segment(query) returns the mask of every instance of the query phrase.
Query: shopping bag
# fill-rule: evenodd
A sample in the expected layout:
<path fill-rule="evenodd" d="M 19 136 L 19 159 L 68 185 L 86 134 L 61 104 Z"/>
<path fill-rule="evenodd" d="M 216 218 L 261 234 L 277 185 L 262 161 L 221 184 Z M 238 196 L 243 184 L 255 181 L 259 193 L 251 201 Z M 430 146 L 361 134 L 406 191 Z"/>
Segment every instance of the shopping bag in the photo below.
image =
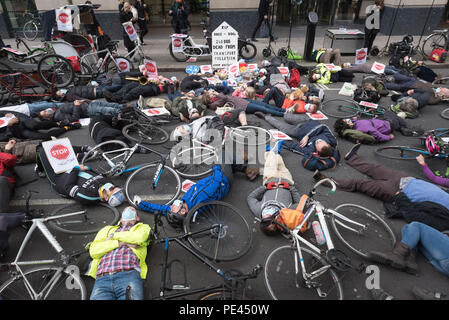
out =
<path fill-rule="evenodd" d="M 261 38 L 268 38 L 269 36 L 269 28 L 267 20 L 264 20 L 261 26 L 259 36 Z"/>

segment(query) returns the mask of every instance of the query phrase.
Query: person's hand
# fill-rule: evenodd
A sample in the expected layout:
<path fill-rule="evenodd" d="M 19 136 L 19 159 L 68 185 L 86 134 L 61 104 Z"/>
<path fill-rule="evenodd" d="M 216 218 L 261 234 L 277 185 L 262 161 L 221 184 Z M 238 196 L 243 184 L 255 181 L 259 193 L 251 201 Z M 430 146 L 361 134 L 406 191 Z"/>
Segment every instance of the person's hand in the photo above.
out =
<path fill-rule="evenodd" d="M 139 205 L 142 200 L 141 199 L 138 195 L 135 195 L 133 199 L 133 203 L 136 205 Z"/>
<path fill-rule="evenodd" d="M 9 151 L 12 150 L 12 149 L 15 145 L 16 144 L 16 140 L 9 140 L 5 147 L 5 151 Z"/>
<path fill-rule="evenodd" d="M 409 91 L 408 89 L 407 94 L 410 95 L 414 93 L 414 90 L 412 89 L 410 90 Z"/>
<path fill-rule="evenodd" d="M 423 155 L 420 155 L 416 157 L 417 162 L 421 165 L 422 165 L 422 166 L 426 164 Z"/>
<path fill-rule="evenodd" d="M 265 20 L 269 18 L 268 17 L 267 15 L 264 15 L 264 18 Z"/>
<path fill-rule="evenodd" d="M 307 145 L 309 137 L 307 136 L 306 136 L 302 138 L 299 144 L 301 148 L 303 148 Z"/>
<path fill-rule="evenodd" d="M 19 119 L 16 117 L 13 118 L 8 121 L 8 126 L 13 126 L 15 124 L 19 123 Z"/>
<path fill-rule="evenodd" d="M 89 167 L 82 164 L 79 165 L 80 171 L 88 171 L 89 169 Z"/>
<path fill-rule="evenodd" d="M 82 100 L 75 100 L 74 102 L 74 106 L 81 106 L 82 102 Z"/>
<path fill-rule="evenodd" d="M 392 134 L 389 134 L 389 136 L 392 140 L 393 139 L 396 137 Z"/>

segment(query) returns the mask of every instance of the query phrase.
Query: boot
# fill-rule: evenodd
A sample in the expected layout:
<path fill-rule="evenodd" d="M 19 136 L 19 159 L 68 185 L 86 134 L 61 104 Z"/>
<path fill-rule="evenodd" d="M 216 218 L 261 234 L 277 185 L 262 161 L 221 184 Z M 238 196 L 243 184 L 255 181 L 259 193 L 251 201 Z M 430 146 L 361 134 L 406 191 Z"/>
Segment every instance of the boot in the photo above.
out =
<path fill-rule="evenodd" d="M 328 178 L 323 174 L 317 169 L 318 170 L 315 170 L 313 177 L 314 180 L 318 182 L 319 181 Z M 332 185 L 327 181 L 322 184 L 322 185 L 327 187 L 332 188 Z M 336 184 L 337 184 L 332 178 L 330 179 Z"/>
<path fill-rule="evenodd" d="M 367 255 L 369 259 L 382 264 L 386 264 L 398 269 L 403 270 L 406 268 L 406 257 L 408 257 L 410 253 L 409 247 L 402 242 L 398 241 L 391 252 L 371 252 Z"/>
<path fill-rule="evenodd" d="M 116 102 L 116 98 L 115 98 L 114 94 L 109 91 L 105 89 L 104 91 L 103 89 L 103 95 L 105 98 L 107 102 Z"/>
<path fill-rule="evenodd" d="M 260 171 L 259 168 L 253 168 L 247 167 L 245 171 L 245 173 L 248 179 L 251 181 L 255 180 L 259 174 Z"/>
<path fill-rule="evenodd" d="M 419 271 L 418 266 L 416 262 L 416 250 L 410 250 L 410 254 L 409 255 L 406 259 L 405 262 L 406 266 L 405 271 L 408 273 L 415 275 L 419 274 Z"/>

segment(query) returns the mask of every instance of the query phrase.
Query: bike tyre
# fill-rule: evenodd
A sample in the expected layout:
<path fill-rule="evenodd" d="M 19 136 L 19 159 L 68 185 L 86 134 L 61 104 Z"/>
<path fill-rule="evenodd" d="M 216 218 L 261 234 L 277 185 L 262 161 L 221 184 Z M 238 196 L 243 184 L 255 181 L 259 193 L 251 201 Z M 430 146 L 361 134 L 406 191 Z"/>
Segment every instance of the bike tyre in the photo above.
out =
<path fill-rule="evenodd" d="M 239 129 L 240 130 L 254 130 L 257 136 L 255 140 L 258 141 L 255 143 L 249 143 L 245 137 L 243 140 L 243 144 L 246 146 L 264 146 L 269 143 L 273 140 L 273 136 L 270 131 L 267 130 L 263 128 L 254 126 L 250 126 L 246 125 L 248 126 L 240 126 L 235 128 L 235 130 L 231 130 L 229 134 L 231 138 L 235 143 L 242 144 L 242 136 L 238 134 Z M 259 135 L 263 135 L 265 137 L 259 140 Z"/>
<path fill-rule="evenodd" d="M 170 42 L 169 47 L 169 52 L 171 56 L 175 61 L 180 62 L 185 62 L 191 57 L 187 55 L 183 52 L 184 56 L 184 57 L 181 58 L 176 56 L 175 55 L 172 48 L 172 44 Z"/>
<path fill-rule="evenodd" d="M 394 233 L 385 220 L 375 213 L 368 209 L 362 206 L 354 204 L 341 204 L 333 210 L 337 212 L 341 211 L 343 207 L 360 209 L 356 211 L 366 216 L 370 221 L 364 225 L 369 226 L 374 226 L 370 223 L 377 223 L 377 226 L 371 228 L 372 233 L 377 237 L 369 239 L 365 236 L 362 242 L 369 245 L 374 244 L 374 248 L 364 249 L 357 248 L 355 244 L 353 244 L 343 236 L 344 227 L 341 229 L 337 228 L 337 219 L 339 218 L 334 215 L 331 216 L 331 225 L 337 236 L 346 247 L 354 253 L 363 258 L 368 259 L 369 257 L 369 252 L 375 251 L 384 252 L 391 251 L 396 243 L 396 238 Z M 354 218 L 348 218 L 354 221 Z M 350 225 L 354 229 L 355 226 Z M 349 217 L 349 214 L 344 215 Z M 364 223 L 359 221 L 359 223 L 364 224 Z M 378 230 L 382 229 L 382 231 Z"/>
<path fill-rule="evenodd" d="M 155 168 L 156 170 L 159 165 L 158 161 L 157 163 L 151 163 L 142 165 L 139 169 L 135 170 L 127 179 L 125 185 L 125 195 L 127 200 L 129 204 L 135 206 L 133 199 L 136 194 L 130 193 L 130 186 L 137 178 L 145 170 L 151 168 Z M 169 205 L 175 200 L 176 200 L 181 192 L 181 181 L 179 176 L 177 172 L 172 168 L 168 166 L 164 166 L 164 172 L 168 172 L 174 178 L 176 182 L 175 191 L 173 194 L 169 194 L 167 198 L 168 201 L 163 200 L 165 205 Z M 147 199 L 143 196 L 139 195 L 143 201 L 155 202 L 151 199 Z M 147 184 L 151 184 L 151 181 L 144 180 L 147 181 Z M 162 175 L 160 179 L 163 179 Z"/>
<path fill-rule="evenodd" d="M 252 232 L 247 221 L 239 211 L 233 206 L 227 203 L 220 201 L 208 201 L 210 202 L 201 203 L 190 209 L 184 221 L 184 229 L 185 233 L 191 233 L 211 226 L 215 224 L 220 224 L 224 225 L 224 233 L 217 236 L 217 230 L 211 229 L 207 234 L 201 233 L 195 236 L 193 235 L 187 238 L 192 247 L 201 254 L 215 261 L 232 261 L 238 259 L 247 253 L 251 247 L 252 243 Z"/>
<path fill-rule="evenodd" d="M 87 212 L 86 217 L 88 219 L 85 223 L 86 227 L 93 223 L 93 220 L 100 220 L 100 225 L 96 227 L 85 230 L 74 230 L 70 229 L 70 225 L 76 225 L 73 223 L 68 223 L 64 221 L 54 220 L 49 220 L 48 222 L 50 226 L 54 229 L 67 234 L 79 235 L 88 234 L 92 234 L 97 232 L 106 226 L 115 225 L 119 221 L 120 217 L 119 211 L 115 208 L 105 203 L 98 203 L 98 205 L 108 209 L 107 211 L 107 215 L 100 215 L 99 211 L 97 206 L 95 212 Z M 72 209 L 78 205 L 69 204 L 71 205 L 65 205 L 56 209 L 50 214 L 51 216 L 61 214 L 61 211 L 68 209 L 73 212 L 78 211 L 78 209 Z M 78 219 L 83 216 L 75 216 L 70 219 Z M 92 209 L 92 207 L 86 207 L 83 209 L 87 210 Z"/>
<path fill-rule="evenodd" d="M 379 148 L 375 150 L 375 153 L 379 156 L 390 159 L 399 160 L 416 160 L 416 156 L 421 155 L 425 156 L 424 157 L 424 158 L 428 158 L 432 157 L 427 150 L 414 147 L 404 146 L 385 146 Z M 398 154 L 398 155 L 394 154 L 390 154 L 387 150 L 397 150 Z M 405 153 L 403 152 L 407 152 L 411 155 L 409 156 L 402 156 L 400 155 Z"/>
<path fill-rule="evenodd" d="M 98 174 L 104 175 L 108 176 L 108 170 L 102 167 L 102 165 L 96 163 L 94 164 L 89 162 L 99 158 L 101 163 L 104 161 L 102 154 L 106 152 L 112 153 L 112 150 L 119 150 L 119 148 L 128 148 L 127 144 L 122 141 L 118 140 L 112 140 L 103 142 L 95 146 L 88 152 L 84 156 L 81 161 L 81 164 L 86 165 L 92 167 L 93 171 Z M 89 158 L 95 155 L 95 159 Z M 121 162 L 119 160 L 116 164 Z M 108 149 L 112 146 L 111 150 Z M 100 150 L 103 148 L 104 150 Z"/>
<path fill-rule="evenodd" d="M 73 83 L 75 77 L 75 73 L 72 64 L 67 59 L 62 56 L 55 54 L 48 54 L 41 59 L 38 64 L 37 69 L 39 76 L 48 86 L 52 85 L 51 79 L 49 80 L 44 74 L 49 70 L 43 70 L 43 66 L 45 61 L 51 59 L 57 59 L 65 66 L 62 72 L 69 75 L 66 81 L 60 83 L 55 81 L 54 86 L 57 88 L 64 88 L 68 86 Z"/>
<path fill-rule="evenodd" d="M 25 23 L 22 29 L 23 36 L 29 41 L 33 41 L 37 38 L 38 32 L 38 27 L 34 21 L 29 21 Z"/>
<path fill-rule="evenodd" d="M 197 179 L 205 176 L 212 172 L 214 163 L 216 164 L 218 160 L 218 156 L 215 151 L 208 148 L 202 146 L 200 147 L 197 146 L 188 148 L 177 153 L 172 158 L 172 165 L 175 169 L 178 174 L 183 177 L 189 179 Z M 205 152 L 211 153 L 209 154 L 206 159 L 202 158 L 200 159 L 207 161 L 211 160 L 213 156 L 217 160 L 210 164 L 204 163 L 195 164 L 196 155 L 204 156 Z M 177 161 L 179 158 L 183 157 L 182 154 L 190 154 L 194 154 L 191 163 L 192 164 L 178 164 Z"/>
<path fill-rule="evenodd" d="M 422 48 L 422 52 L 423 56 L 427 59 L 429 58 L 433 50 L 437 48 L 444 48 L 444 46 L 447 40 L 447 38 L 446 34 L 433 34 L 429 36 L 424 40 Z"/>
<path fill-rule="evenodd" d="M 307 288 L 304 286 L 297 287 L 295 284 L 295 256 L 297 255 L 296 248 L 290 245 L 286 245 L 274 249 L 268 256 L 265 262 L 264 269 L 264 283 L 270 296 L 274 300 L 313 300 L 321 298 L 317 294 L 314 288 Z M 343 300 L 343 291 L 341 282 L 336 272 L 330 268 L 322 275 L 318 279 L 325 276 L 330 278 L 325 280 L 332 285 L 330 292 L 336 290 L 335 300 Z M 310 260 L 319 265 L 318 269 L 328 264 L 325 259 L 310 249 L 301 247 L 301 251 L 306 265 Z M 312 299 L 305 296 L 307 291 L 315 293 Z M 292 294 L 292 292 L 298 292 L 298 294 Z M 301 267 L 298 260 L 298 267 Z M 298 275 L 302 277 L 302 272 Z M 290 287 L 294 290 L 289 290 Z M 278 257 L 282 259 L 280 261 Z M 279 280 L 284 280 L 283 282 Z"/>
<path fill-rule="evenodd" d="M 321 111 L 326 115 L 329 116 L 336 118 L 348 118 L 356 116 L 358 112 L 359 107 L 357 102 L 353 100 L 336 98 L 338 99 L 331 99 L 324 102 L 323 103 L 321 107 Z M 348 104 L 350 104 L 355 109 L 349 108 L 345 108 L 344 110 L 340 109 L 341 105 L 338 105 L 339 113 L 335 108 L 335 106 L 331 105 L 331 102 L 335 103 L 336 102 Z"/>
<path fill-rule="evenodd" d="M 444 109 L 442 112 L 441 110 L 440 116 L 445 119 L 449 120 L 449 108 Z"/>
<path fill-rule="evenodd" d="M 15 278 L 10 278 L 4 283 L 0 287 L 0 296 L 3 300 L 7 300 L 5 294 L 7 290 L 15 285 L 19 286 L 15 290 L 13 287 L 11 291 L 17 293 L 21 288 L 24 293 L 24 299 L 16 298 L 11 299 L 14 300 L 32 300 L 24 284 L 24 279 L 22 275 L 18 274 Z M 59 288 L 68 292 L 69 293 L 73 293 L 75 290 L 67 288 L 66 283 L 68 281 L 75 281 L 75 285 L 79 288 L 80 293 L 79 298 L 76 298 L 76 300 L 87 300 L 87 293 L 84 282 L 80 276 L 76 277 L 71 277 L 67 270 L 64 270 L 65 277 L 58 282 Z M 60 267 L 51 267 L 38 267 L 25 271 L 24 274 L 28 281 L 32 282 L 31 278 L 33 274 L 42 273 L 42 276 L 36 277 L 38 279 L 42 279 L 45 274 L 49 272 L 53 273 L 60 269 Z M 69 300 L 66 295 L 63 294 L 64 291 L 59 291 L 52 295 L 58 300 Z M 53 290 L 56 288 L 54 286 Z M 39 286 L 42 287 L 43 285 Z"/>
<path fill-rule="evenodd" d="M 122 130 L 123 135 L 129 140 L 137 142 L 151 145 L 155 145 L 165 143 L 169 138 L 169 134 L 164 129 L 154 125 L 150 123 L 145 123 L 135 122 L 137 123 L 132 123 L 125 126 Z M 134 131 L 138 131 L 138 136 L 142 138 L 141 140 L 137 138 L 130 133 Z M 157 135 L 157 139 L 155 139 L 151 136 L 154 136 Z"/>
<path fill-rule="evenodd" d="M 239 55 L 242 59 L 249 60 L 253 59 L 257 54 L 257 49 L 255 45 L 249 42 L 244 41 L 242 45 L 239 49 Z M 251 50 L 248 49 L 251 48 Z"/>

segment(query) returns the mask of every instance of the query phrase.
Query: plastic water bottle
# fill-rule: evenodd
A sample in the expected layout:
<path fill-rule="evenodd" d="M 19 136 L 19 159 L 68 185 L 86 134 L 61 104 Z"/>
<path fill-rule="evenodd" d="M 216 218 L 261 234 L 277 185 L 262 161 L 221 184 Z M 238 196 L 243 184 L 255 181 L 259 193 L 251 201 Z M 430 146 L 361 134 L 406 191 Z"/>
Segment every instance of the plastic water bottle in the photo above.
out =
<path fill-rule="evenodd" d="M 322 245 L 325 244 L 326 240 L 319 222 L 317 221 L 313 221 L 312 224 L 312 226 L 315 236 L 318 245 Z"/>
<path fill-rule="evenodd" d="M 96 66 L 97 69 L 100 67 L 103 61 L 103 58 L 100 58 L 97 63 Z"/>

